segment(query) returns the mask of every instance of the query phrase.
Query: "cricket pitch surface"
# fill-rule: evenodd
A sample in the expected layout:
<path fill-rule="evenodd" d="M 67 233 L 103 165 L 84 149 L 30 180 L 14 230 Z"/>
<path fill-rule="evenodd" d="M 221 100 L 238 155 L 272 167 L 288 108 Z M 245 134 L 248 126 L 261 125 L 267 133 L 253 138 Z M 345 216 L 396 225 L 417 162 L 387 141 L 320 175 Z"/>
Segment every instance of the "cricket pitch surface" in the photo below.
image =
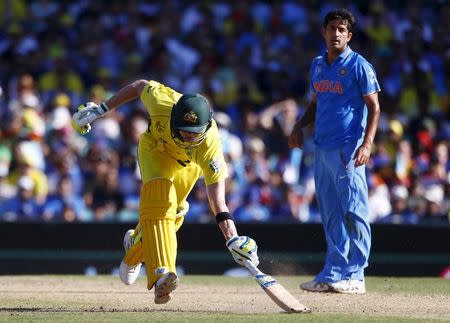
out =
<path fill-rule="evenodd" d="M 450 280 L 435 278 L 413 278 L 369 277 L 366 282 L 367 295 L 354 295 L 304 292 L 298 288 L 299 283 L 312 278 L 303 276 L 275 276 L 281 284 L 301 302 L 312 310 L 312 314 L 285 314 L 261 289 L 251 277 L 237 278 L 218 276 L 180 276 L 180 287 L 172 293 L 172 301 L 163 305 L 154 305 L 153 300 L 153 291 L 147 291 L 145 277 L 139 277 L 134 285 L 126 286 L 121 283 L 118 276 L 105 275 L 95 276 L 47 276 L 0 276 L 0 322 L 24 321 L 88 321 L 92 322 L 109 321 L 126 322 L 130 321 L 175 322 L 261 322 L 265 320 L 272 322 L 316 321 L 321 322 L 335 321 L 346 322 L 358 322 L 369 319 L 379 322 L 443 321 L 450 322 Z"/>

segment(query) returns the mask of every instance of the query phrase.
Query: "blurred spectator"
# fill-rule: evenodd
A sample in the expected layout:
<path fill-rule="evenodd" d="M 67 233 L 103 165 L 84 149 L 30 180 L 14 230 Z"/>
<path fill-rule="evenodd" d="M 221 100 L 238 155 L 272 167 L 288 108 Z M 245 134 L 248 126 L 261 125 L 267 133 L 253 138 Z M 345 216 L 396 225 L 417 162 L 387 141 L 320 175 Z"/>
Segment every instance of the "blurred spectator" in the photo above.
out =
<path fill-rule="evenodd" d="M 11 183 L 7 179 L 8 176 L 12 158 L 12 154 L 10 148 L 4 145 L 0 145 L 0 205 L 6 200 L 12 197 L 16 194 L 16 186 Z"/>
<path fill-rule="evenodd" d="M 85 161 L 86 180 L 84 190 L 86 203 L 92 210 L 92 220 L 97 221 L 114 221 L 117 213 L 124 205 L 124 197 L 119 188 L 118 175 L 118 157 L 116 152 L 112 150 L 105 150 L 98 146 L 91 146 L 91 151 Z"/>
<path fill-rule="evenodd" d="M 434 184 L 427 188 L 424 195 L 426 201 L 426 205 L 424 217 L 420 220 L 424 223 L 443 223 L 448 222 L 448 215 L 443 213 L 442 204 L 444 200 L 444 191 L 441 185 Z"/>
<path fill-rule="evenodd" d="M 286 138 L 290 134 L 297 119 L 297 112 L 298 106 L 294 99 L 287 99 L 282 101 L 277 102 L 261 111 L 260 116 L 260 124 L 265 131 L 264 139 L 267 149 L 268 157 L 273 165 L 271 168 L 281 168 L 283 179 L 287 184 L 298 184 L 301 159 L 301 152 L 299 149 L 289 150 L 285 139 L 283 144 L 279 139 Z"/>
<path fill-rule="evenodd" d="M 9 222 L 14 221 L 37 221 L 41 220 L 41 208 L 34 195 L 34 181 L 30 177 L 22 176 L 17 182 L 18 194 L 15 196 L 3 202 L 0 207 L 1 220 Z"/>
<path fill-rule="evenodd" d="M 191 222 L 208 223 L 213 222 L 214 219 L 211 216 L 207 199 L 207 195 L 206 191 L 204 187 L 204 183 L 203 179 L 199 179 L 195 185 L 191 193 L 188 198 L 189 205 L 190 205 L 188 214 L 185 218 L 185 222 Z"/>
<path fill-rule="evenodd" d="M 302 222 L 312 222 L 316 223 L 321 221 L 317 203 L 315 199 L 315 184 L 313 178 L 309 176 L 309 178 L 304 184 L 290 187 L 289 188 L 287 193 L 289 197 L 287 197 L 293 219 Z"/>
<path fill-rule="evenodd" d="M 391 193 L 391 200 L 392 210 L 390 214 L 375 221 L 381 223 L 406 224 L 417 224 L 419 220 L 418 216 L 413 212 L 409 209 L 408 202 L 409 193 L 406 187 L 401 185 L 397 185 L 392 188 Z"/>
<path fill-rule="evenodd" d="M 259 197 L 257 192 L 253 191 L 247 191 L 244 196 L 241 205 L 235 210 L 234 215 L 236 221 L 241 222 L 266 222 L 270 220 L 270 212 L 268 208 L 260 203 L 259 202 Z"/>
<path fill-rule="evenodd" d="M 46 174 L 43 172 L 44 164 L 42 149 L 36 142 L 28 141 L 22 141 L 17 146 L 15 152 L 15 164 L 12 168 L 8 177 L 8 182 L 13 185 L 18 185 L 19 180 L 25 176 L 33 181 L 32 190 L 33 196 L 38 204 L 42 205 L 46 200 L 48 192 L 48 182 Z"/>
<path fill-rule="evenodd" d="M 37 110 L 37 112 L 42 112 L 43 107 L 39 97 L 37 85 L 35 83 L 33 76 L 29 74 L 22 74 L 11 78 L 9 85 L 9 89 L 8 94 L 10 99 L 9 104 L 9 112 L 15 112 L 19 111 L 23 107 L 28 107 Z"/>
<path fill-rule="evenodd" d="M 55 194 L 49 196 L 44 206 L 43 205 L 42 217 L 44 221 L 73 222 L 77 221 L 83 218 L 85 210 L 84 202 L 78 195 L 74 194 L 73 185 L 70 176 L 64 176 L 60 178 Z"/>
<path fill-rule="evenodd" d="M 388 184 L 387 186 L 381 176 L 375 173 L 376 174 L 368 174 L 368 184 L 369 202 L 370 218 L 370 222 L 377 222 L 390 221 L 390 218 L 386 218 L 392 211 L 393 205 L 391 205 L 390 197 L 393 198 L 392 192 L 390 195 Z"/>

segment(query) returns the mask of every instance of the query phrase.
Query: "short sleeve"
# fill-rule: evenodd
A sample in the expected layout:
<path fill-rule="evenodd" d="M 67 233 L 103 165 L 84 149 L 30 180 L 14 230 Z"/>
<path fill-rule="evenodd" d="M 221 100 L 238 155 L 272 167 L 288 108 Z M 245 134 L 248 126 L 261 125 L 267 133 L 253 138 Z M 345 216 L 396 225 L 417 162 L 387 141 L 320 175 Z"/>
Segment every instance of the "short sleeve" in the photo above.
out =
<path fill-rule="evenodd" d="M 362 95 L 366 95 L 378 92 L 380 91 L 380 86 L 376 74 L 375 70 L 371 64 L 364 60 L 359 60 L 358 67 L 356 71 L 357 75 L 356 76 Z"/>
<path fill-rule="evenodd" d="M 205 183 L 208 185 L 221 181 L 228 177 L 228 171 L 226 162 L 224 157 L 220 138 L 217 127 L 213 121 L 213 126 L 207 131 L 209 132 L 207 138 L 205 139 L 206 143 L 201 145 L 197 151 L 196 163 L 200 166 L 203 172 L 205 179 Z"/>

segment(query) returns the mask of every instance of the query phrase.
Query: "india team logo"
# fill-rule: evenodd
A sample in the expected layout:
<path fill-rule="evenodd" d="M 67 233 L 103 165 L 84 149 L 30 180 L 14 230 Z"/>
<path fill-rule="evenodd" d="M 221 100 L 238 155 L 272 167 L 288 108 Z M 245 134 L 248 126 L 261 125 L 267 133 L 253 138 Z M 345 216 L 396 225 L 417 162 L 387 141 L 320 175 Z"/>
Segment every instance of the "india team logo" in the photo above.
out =
<path fill-rule="evenodd" d="M 338 73 L 340 76 L 344 76 L 347 75 L 348 72 L 346 68 L 344 67 L 343 67 L 339 69 Z"/>
<path fill-rule="evenodd" d="M 186 113 L 183 118 L 184 121 L 191 123 L 196 123 L 198 118 L 196 114 L 192 111 L 191 111 L 187 113 Z"/>

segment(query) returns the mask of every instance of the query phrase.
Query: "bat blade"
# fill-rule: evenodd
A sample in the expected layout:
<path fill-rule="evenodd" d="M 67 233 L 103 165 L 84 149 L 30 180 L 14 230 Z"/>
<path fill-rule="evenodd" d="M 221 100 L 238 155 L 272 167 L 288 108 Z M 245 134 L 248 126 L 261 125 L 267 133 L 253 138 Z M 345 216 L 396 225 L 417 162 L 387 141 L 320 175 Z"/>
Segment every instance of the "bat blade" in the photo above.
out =
<path fill-rule="evenodd" d="M 301 303 L 288 291 L 275 279 L 271 276 L 262 273 L 254 276 L 255 279 L 262 288 L 271 299 L 281 308 L 285 311 L 289 313 L 309 313 L 312 311 L 310 309 Z"/>

